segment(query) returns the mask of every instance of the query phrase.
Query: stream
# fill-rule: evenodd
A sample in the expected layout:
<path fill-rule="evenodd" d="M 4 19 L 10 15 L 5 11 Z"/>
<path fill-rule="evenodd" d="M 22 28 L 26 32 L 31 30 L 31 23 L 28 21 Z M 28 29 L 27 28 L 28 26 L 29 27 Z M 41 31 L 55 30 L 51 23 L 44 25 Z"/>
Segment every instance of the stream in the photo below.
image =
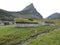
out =
<path fill-rule="evenodd" d="M 15 45 L 24 45 L 24 44 L 29 42 L 30 41 L 38 38 L 42 36 L 55 30 L 60 30 L 60 28 L 53 28 L 55 29 L 45 31 L 45 32 L 40 33 L 33 36 L 31 36 L 27 39 L 22 41 Z"/>

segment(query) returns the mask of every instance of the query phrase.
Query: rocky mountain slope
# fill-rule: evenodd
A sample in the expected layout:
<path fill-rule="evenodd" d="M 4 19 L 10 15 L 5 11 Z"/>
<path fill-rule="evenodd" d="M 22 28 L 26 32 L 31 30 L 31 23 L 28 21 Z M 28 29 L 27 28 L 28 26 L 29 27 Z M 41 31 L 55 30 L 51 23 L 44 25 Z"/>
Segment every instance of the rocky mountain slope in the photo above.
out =
<path fill-rule="evenodd" d="M 9 20 L 19 17 L 17 18 L 21 18 L 34 19 L 43 19 L 43 16 L 42 18 L 41 13 L 40 15 L 38 11 L 37 13 L 37 11 L 32 3 L 26 7 L 21 11 L 13 12 L 0 9 L 0 18 L 3 19 L 9 19 Z"/>
<path fill-rule="evenodd" d="M 55 13 L 53 14 L 46 18 L 49 19 L 60 19 L 60 13 Z"/>

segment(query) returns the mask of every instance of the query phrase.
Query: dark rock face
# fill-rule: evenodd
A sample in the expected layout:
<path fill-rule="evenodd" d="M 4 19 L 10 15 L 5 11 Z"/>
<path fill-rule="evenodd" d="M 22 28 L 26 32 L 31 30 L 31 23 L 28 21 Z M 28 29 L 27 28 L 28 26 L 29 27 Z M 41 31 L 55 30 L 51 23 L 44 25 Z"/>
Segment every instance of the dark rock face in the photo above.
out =
<path fill-rule="evenodd" d="M 60 13 L 55 13 L 53 14 L 46 18 L 49 19 L 60 19 Z"/>
<path fill-rule="evenodd" d="M 20 13 L 23 14 L 34 14 L 32 15 L 36 16 L 41 19 L 44 17 L 40 16 L 42 15 L 38 13 L 40 12 L 37 12 L 37 11 L 32 3 L 31 4 L 24 8 Z"/>

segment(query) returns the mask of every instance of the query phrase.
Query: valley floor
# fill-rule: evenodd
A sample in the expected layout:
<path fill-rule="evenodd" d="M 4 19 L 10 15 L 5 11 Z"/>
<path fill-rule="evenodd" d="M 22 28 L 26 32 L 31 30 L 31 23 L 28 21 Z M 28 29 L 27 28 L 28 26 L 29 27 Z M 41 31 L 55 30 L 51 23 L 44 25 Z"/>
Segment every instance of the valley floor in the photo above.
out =
<path fill-rule="evenodd" d="M 59 45 L 60 43 L 59 44 L 60 40 L 60 22 L 58 21 L 54 21 L 58 23 L 54 26 L 49 26 L 39 25 L 38 27 L 34 28 L 16 28 L 16 27 L 12 25 L 4 26 L 0 27 L 0 45 L 56 45 L 54 44 Z M 59 29 L 58 30 L 58 28 L 59 28 Z"/>

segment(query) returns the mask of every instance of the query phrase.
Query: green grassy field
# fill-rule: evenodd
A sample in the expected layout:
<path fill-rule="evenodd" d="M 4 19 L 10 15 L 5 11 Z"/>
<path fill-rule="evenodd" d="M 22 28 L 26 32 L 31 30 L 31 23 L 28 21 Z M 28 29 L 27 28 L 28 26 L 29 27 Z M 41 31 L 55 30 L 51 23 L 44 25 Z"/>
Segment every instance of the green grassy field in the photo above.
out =
<path fill-rule="evenodd" d="M 51 32 L 41 36 L 41 37 L 38 38 L 30 41 L 29 42 L 24 44 L 25 45 L 60 45 L 60 29 L 58 30 L 58 29 Z M 51 21 L 55 22 L 56 26 L 55 24 L 56 28 L 60 28 L 60 20 L 58 19 L 54 20 L 49 20 L 47 21 Z"/>
<path fill-rule="evenodd" d="M 54 31 L 53 31 L 40 37 L 38 39 L 32 40 L 26 44 L 24 45 L 60 45 L 60 30 L 56 30 Z"/>
<path fill-rule="evenodd" d="M 34 36 L 35 35 L 46 31 L 49 30 L 60 27 L 59 25 L 60 23 L 58 22 L 58 24 L 56 24 L 56 26 L 43 26 L 43 25 L 39 25 L 38 27 L 35 28 L 16 28 L 13 25 L 10 25 L 10 26 L 2 26 L 2 27 L 0 27 L 0 45 L 16 45 L 18 43 L 29 38 L 30 36 Z M 30 44 L 30 42 L 27 45 L 34 45 L 35 42 L 34 41 L 36 41 L 36 44 L 37 44 L 37 42 L 39 42 L 39 41 L 36 41 L 36 40 L 39 40 L 40 38 L 37 39 L 33 41 L 32 44 Z M 43 38 L 46 38 L 46 36 L 45 37 L 44 36 L 42 38 L 44 40 Z M 41 43 L 41 45 L 44 45 Z M 47 39 L 49 39 L 48 37 Z M 40 45 L 40 43 L 38 45 Z M 60 38 L 60 37 L 59 37 Z M 48 41 L 48 40 L 47 40 Z"/>
<path fill-rule="evenodd" d="M 9 26 L 3 27 L 5 26 L 0 27 L 0 45 L 15 45 L 21 41 L 25 40 L 31 36 L 36 35 L 38 33 L 45 32 L 43 31 L 49 30 L 55 27 L 49 26 L 45 26 L 39 25 L 38 27 L 34 28 L 16 28 L 13 26 Z"/>

